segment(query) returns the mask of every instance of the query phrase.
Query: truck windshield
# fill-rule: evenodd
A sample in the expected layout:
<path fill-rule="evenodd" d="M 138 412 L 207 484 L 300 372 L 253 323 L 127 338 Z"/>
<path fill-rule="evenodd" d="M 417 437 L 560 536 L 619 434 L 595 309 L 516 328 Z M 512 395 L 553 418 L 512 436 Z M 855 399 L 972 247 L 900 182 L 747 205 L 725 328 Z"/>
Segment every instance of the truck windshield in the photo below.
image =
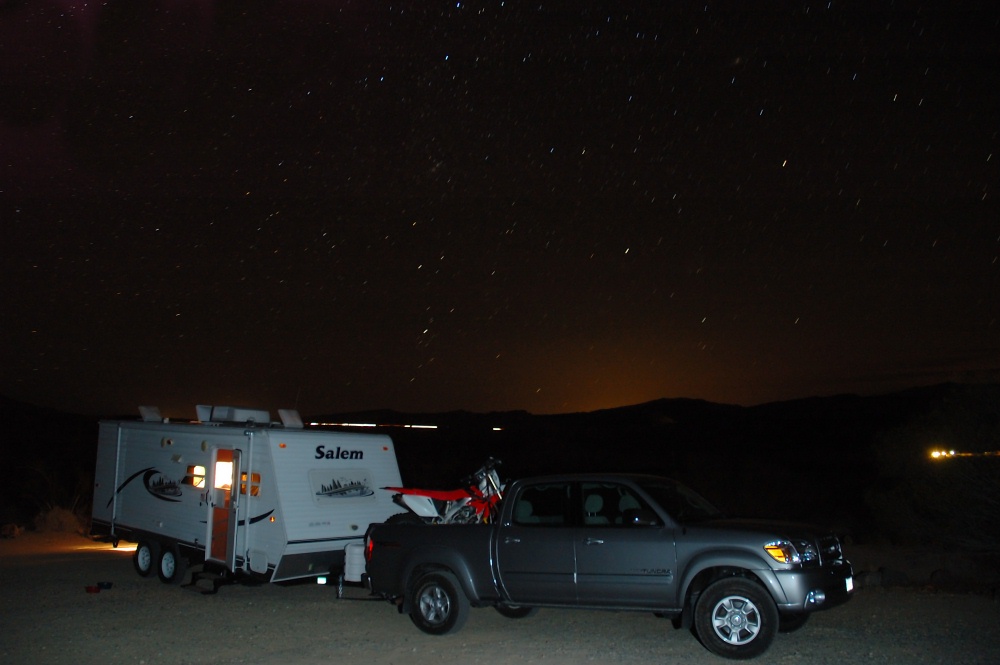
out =
<path fill-rule="evenodd" d="M 688 524 L 724 517 L 723 513 L 694 491 L 678 482 L 666 479 L 644 481 L 640 485 L 656 503 L 676 521 L 683 524 Z"/>

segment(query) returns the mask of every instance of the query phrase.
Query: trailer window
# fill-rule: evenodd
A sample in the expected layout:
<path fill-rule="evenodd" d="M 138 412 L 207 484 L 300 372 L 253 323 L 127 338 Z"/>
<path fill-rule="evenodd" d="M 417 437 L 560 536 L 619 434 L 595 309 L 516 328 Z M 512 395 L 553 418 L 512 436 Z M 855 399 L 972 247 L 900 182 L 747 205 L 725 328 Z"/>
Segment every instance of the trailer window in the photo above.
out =
<path fill-rule="evenodd" d="M 256 497 L 259 496 L 260 477 L 259 473 L 254 472 L 250 476 L 250 496 Z M 247 495 L 247 473 L 245 472 L 241 473 L 240 494 Z"/>
<path fill-rule="evenodd" d="M 205 467 L 200 465 L 189 465 L 187 468 L 187 474 L 183 481 L 184 484 L 188 484 L 198 488 L 204 488 L 206 471 Z"/>

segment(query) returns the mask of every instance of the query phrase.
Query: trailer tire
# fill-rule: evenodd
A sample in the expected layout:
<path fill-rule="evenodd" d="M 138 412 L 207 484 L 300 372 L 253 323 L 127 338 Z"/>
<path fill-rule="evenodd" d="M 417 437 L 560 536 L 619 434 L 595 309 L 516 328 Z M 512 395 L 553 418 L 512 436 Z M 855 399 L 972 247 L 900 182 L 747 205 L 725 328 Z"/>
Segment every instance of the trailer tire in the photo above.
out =
<path fill-rule="evenodd" d="M 133 555 L 133 564 L 137 573 L 142 577 L 149 577 L 157 567 L 160 555 L 159 546 L 155 541 L 145 540 L 140 540 L 137 544 L 136 549 Z"/>
<path fill-rule="evenodd" d="M 410 617 L 414 624 L 423 632 L 434 635 L 442 635 L 459 630 L 467 621 L 470 609 L 469 601 L 454 575 L 443 571 L 434 571 L 421 576 L 413 587 L 413 599 Z"/>
<path fill-rule="evenodd" d="M 178 584 L 182 583 L 187 573 L 188 563 L 187 559 L 181 555 L 177 546 L 173 544 L 165 544 L 161 550 L 157 570 L 159 578 L 164 584 Z"/>

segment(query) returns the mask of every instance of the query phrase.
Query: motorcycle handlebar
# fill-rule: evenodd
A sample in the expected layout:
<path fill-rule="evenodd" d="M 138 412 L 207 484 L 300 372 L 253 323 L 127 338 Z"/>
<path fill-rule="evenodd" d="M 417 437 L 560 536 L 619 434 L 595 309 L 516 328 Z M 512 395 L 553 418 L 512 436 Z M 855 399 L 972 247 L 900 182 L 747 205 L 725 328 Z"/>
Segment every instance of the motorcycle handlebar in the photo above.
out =
<path fill-rule="evenodd" d="M 482 467 L 470 476 L 468 476 L 465 482 L 471 484 L 480 482 L 484 477 L 498 466 L 502 464 L 501 460 L 489 457 Z"/>

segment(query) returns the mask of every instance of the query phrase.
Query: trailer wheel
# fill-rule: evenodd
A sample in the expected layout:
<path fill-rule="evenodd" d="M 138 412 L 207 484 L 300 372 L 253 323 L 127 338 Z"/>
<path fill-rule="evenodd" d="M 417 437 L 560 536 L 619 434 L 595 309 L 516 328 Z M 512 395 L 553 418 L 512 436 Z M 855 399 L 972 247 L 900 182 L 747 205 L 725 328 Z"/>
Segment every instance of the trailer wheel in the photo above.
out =
<path fill-rule="evenodd" d="M 140 540 L 133 555 L 133 562 L 136 572 L 143 577 L 148 577 L 154 570 L 159 559 L 159 545 L 154 541 Z"/>
<path fill-rule="evenodd" d="M 161 582 L 168 584 L 180 584 L 184 579 L 186 575 L 188 564 L 187 559 L 179 553 L 179 548 L 175 545 L 168 544 L 163 546 L 159 556 L 158 575 Z"/>
<path fill-rule="evenodd" d="M 459 630 L 465 623 L 468 618 L 470 607 L 469 601 L 453 574 L 446 572 L 431 572 L 420 577 L 414 587 L 412 609 L 410 616 L 414 624 L 423 632 L 434 635 L 441 635 Z"/>

